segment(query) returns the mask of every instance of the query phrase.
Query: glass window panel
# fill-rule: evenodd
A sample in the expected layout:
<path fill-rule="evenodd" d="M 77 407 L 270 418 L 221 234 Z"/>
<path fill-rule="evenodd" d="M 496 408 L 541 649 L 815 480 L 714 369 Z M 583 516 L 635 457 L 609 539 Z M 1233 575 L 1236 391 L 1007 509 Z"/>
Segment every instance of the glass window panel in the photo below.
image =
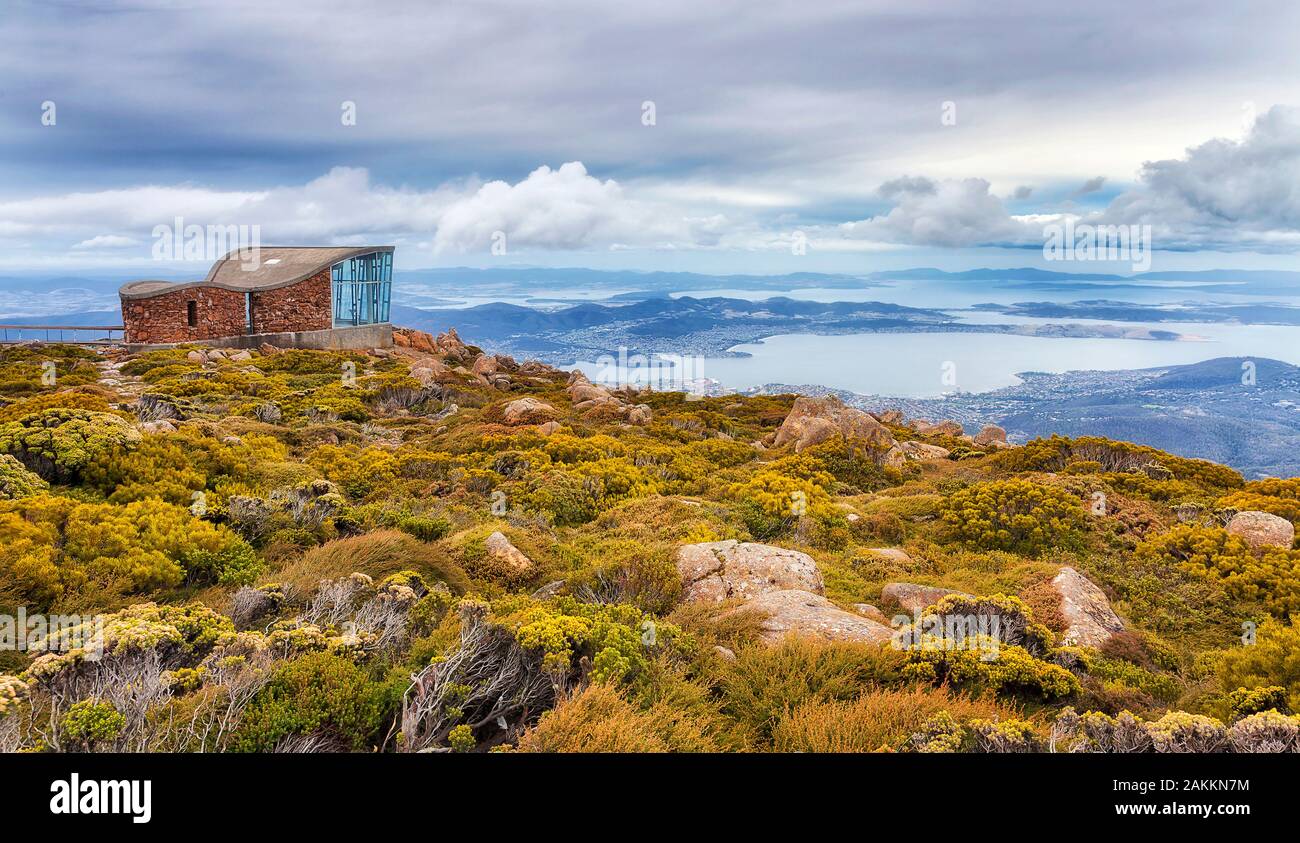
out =
<path fill-rule="evenodd" d="M 334 265 L 332 269 L 335 326 L 348 326 L 388 322 L 391 306 L 391 286 L 392 252 L 375 252 L 351 258 Z"/>

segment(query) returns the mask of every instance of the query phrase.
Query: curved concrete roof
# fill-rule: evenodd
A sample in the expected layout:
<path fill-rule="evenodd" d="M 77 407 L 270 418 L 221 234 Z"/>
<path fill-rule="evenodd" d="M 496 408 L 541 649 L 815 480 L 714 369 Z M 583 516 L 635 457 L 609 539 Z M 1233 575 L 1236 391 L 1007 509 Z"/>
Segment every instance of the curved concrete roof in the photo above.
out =
<path fill-rule="evenodd" d="M 139 280 L 126 283 L 118 290 L 122 299 L 143 299 L 183 289 L 213 287 L 241 292 L 261 291 L 280 288 L 302 281 L 343 260 L 376 252 L 394 252 L 394 246 L 336 247 L 298 247 L 270 246 L 257 249 L 257 262 L 247 261 L 242 251 L 234 250 L 216 262 L 202 281 L 170 282 L 158 280 Z"/>

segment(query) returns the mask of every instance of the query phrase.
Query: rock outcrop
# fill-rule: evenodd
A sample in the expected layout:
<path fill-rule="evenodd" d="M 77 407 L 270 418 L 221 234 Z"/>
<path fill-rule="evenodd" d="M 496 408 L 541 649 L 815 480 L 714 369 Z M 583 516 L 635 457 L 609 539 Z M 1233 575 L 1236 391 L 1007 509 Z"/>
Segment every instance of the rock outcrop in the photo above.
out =
<path fill-rule="evenodd" d="M 426 387 L 438 382 L 442 378 L 451 374 L 451 369 L 443 362 L 435 358 L 423 361 L 421 365 L 413 367 L 410 372 L 412 378 Z"/>
<path fill-rule="evenodd" d="M 1230 534 L 1240 537 L 1253 549 L 1257 550 L 1268 547 L 1276 547 L 1291 548 L 1295 535 L 1294 525 L 1290 521 L 1275 515 L 1260 511 L 1243 511 L 1235 514 L 1228 523 L 1226 529 Z"/>
<path fill-rule="evenodd" d="M 1108 600 L 1100 588 L 1074 569 L 1064 566 L 1050 584 L 1061 597 L 1061 612 L 1068 625 L 1060 643 L 1070 645 L 1099 647 L 1115 633 L 1124 630 L 1124 624 L 1112 609 Z"/>
<path fill-rule="evenodd" d="M 816 636 L 830 640 L 881 643 L 891 639 L 895 632 L 891 627 L 875 620 L 840 609 L 824 597 L 807 591 L 795 590 L 777 590 L 765 592 L 731 613 L 742 611 L 757 611 L 768 615 L 761 625 L 763 641 L 775 644 L 790 634 Z"/>
<path fill-rule="evenodd" d="M 143 433 L 148 434 L 174 433 L 177 429 L 175 425 L 171 420 L 165 419 L 159 419 L 141 423 L 140 428 Z"/>
<path fill-rule="evenodd" d="M 949 435 L 955 437 L 960 437 L 963 433 L 963 428 L 961 424 L 952 420 L 944 420 L 937 423 L 932 423 L 922 420 L 917 420 L 912 423 L 913 429 L 920 433 L 925 434 Z"/>
<path fill-rule="evenodd" d="M 805 553 L 764 544 L 728 540 L 681 546 L 677 552 L 676 565 L 688 600 L 719 602 L 730 599 L 750 600 L 766 591 L 796 589 L 819 594 L 824 593 L 823 580 L 814 560 Z"/>
<path fill-rule="evenodd" d="M 525 572 L 532 569 L 533 563 L 528 557 L 515 547 L 503 533 L 497 531 L 489 535 L 485 541 L 485 548 L 488 555 L 519 572 Z"/>
<path fill-rule="evenodd" d="M 591 401 L 603 402 L 604 401 L 617 400 L 605 386 L 593 384 L 581 372 L 575 372 L 571 378 L 568 393 L 575 406 Z"/>
<path fill-rule="evenodd" d="M 689 545 L 679 548 L 676 561 L 685 589 L 686 599 L 699 602 L 745 601 L 743 606 L 729 612 L 756 611 L 766 616 L 762 626 L 764 640 L 773 643 L 790 634 L 812 635 L 833 640 L 880 642 L 890 638 L 894 630 L 878 621 L 840 609 L 823 596 L 824 584 L 814 560 L 805 553 L 768 545 L 729 540 Z"/>
<path fill-rule="evenodd" d="M 506 405 L 503 411 L 503 416 L 506 423 L 511 425 L 524 424 L 539 424 L 555 419 L 559 412 L 552 406 L 533 397 L 529 396 L 512 401 Z"/>
<path fill-rule="evenodd" d="M 636 394 L 633 389 L 621 389 L 616 392 L 603 385 L 591 383 L 585 374 L 576 370 L 571 373 L 567 391 L 576 411 L 590 413 L 594 411 L 609 413 L 622 417 L 625 423 L 635 425 L 648 425 L 653 417 L 652 408 L 645 404 L 631 404 L 632 396 Z"/>
<path fill-rule="evenodd" d="M 879 623 L 888 625 L 890 619 L 875 605 L 863 603 L 856 603 L 851 607 L 857 614 Z"/>
<path fill-rule="evenodd" d="M 886 584 L 881 592 L 884 599 L 896 603 L 915 617 L 920 615 L 922 611 L 948 595 L 973 596 L 963 592 L 940 587 L 900 582 Z"/>
<path fill-rule="evenodd" d="M 946 448 L 913 440 L 900 443 L 899 447 L 909 458 L 920 461 L 947 459 L 951 452 Z"/>
<path fill-rule="evenodd" d="M 845 405 L 835 396 L 816 398 L 802 396 L 797 398 L 791 410 L 776 433 L 773 444 L 776 448 L 793 442 L 796 452 L 839 436 L 845 441 L 873 446 L 886 453 L 895 446 L 893 437 L 885 426 L 868 413 Z"/>
<path fill-rule="evenodd" d="M 395 346 L 402 348 L 407 348 L 425 353 L 434 353 L 436 349 L 432 336 L 425 332 L 406 328 L 393 328 L 393 341 Z"/>
<path fill-rule="evenodd" d="M 864 550 L 874 555 L 885 559 L 902 566 L 913 566 L 915 563 L 911 556 L 901 548 L 897 547 L 871 547 Z"/>
<path fill-rule="evenodd" d="M 1003 428 L 996 425 L 989 424 L 984 426 L 974 437 L 974 443 L 982 446 L 997 443 L 1007 443 L 1006 432 Z"/>

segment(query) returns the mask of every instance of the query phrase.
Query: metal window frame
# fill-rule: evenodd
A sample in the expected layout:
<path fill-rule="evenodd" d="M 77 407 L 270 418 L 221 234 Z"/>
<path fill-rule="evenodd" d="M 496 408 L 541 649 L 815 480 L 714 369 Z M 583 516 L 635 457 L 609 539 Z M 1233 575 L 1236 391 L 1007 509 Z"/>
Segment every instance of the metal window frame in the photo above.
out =
<path fill-rule="evenodd" d="M 393 255 L 391 251 L 381 251 L 355 256 L 336 263 L 331 268 L 332 300 L 332 323 L 334 327 L 341 327 L 385 323 L 389 321 L 391 309 L 391 279 Z"/>

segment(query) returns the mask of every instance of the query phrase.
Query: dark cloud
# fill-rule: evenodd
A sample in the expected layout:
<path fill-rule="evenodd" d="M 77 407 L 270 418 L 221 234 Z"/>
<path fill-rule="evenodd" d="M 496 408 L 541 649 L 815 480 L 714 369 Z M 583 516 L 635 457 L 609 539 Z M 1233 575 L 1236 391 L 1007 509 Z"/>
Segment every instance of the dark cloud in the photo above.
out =
<path fill-rule="evenodd" d="M 1235 110 L 1238 99 L 1269 101 L 1260 88 L 1300 74 L 1299 5 L 1271 0 L 1236 9 L 1212 0 L 1095 3 L 1081 16 L 1031 0 L 905 4 L 875 0 L 612 3 L 596 0 L 443 3 L 215 0 L 84 3 L 16 0 L 0 19 L 0 246 L 14 250 L 124 248 L 127 240 L 147 240 L 149 220 L 164 210 L 264 213 L 287 231 L 343 238 L 384 230 L 455 250 L 477 242 L 492 219 L 535 232 L 537 244 L 565 248 L 679 240 L 689 245 L 766 243 L 796 223 L 833 231 L 842 219 L 851 238 L 941 245 L 1021 242 L 1026 222 L 1009 217 L 999 195 L 1027 202 L 1050 154 L 1069 163 L 1095 145 L 1063 131 L 1050 143 L 1022 136 L 1071 119 L 1086 120 L 1097 137 L 1144 139 L 1131 120 L 1139 102 L 1157 113 L 1182 96 L 1181 114 L 1215 107 L 1211 89 Z M 1290 130 L 1268 124 L 1243 148 L 1205 143 L 1183 159 L 1149 163 L 1135 188 L 1113 200 L 1107 216 L 1151 220 L 1174 243 L 1255 242 L 1280 249 L 1296 226 Z M 1128 158 L 1117 140 L 1104 168 L 1087 159 L 1053 184 L 1106 172 L 1086 195 L 1129 179 L 1144 153 Z M 534 188 L 559 181 L 556 196 L 576 199 L 549 210 Z M 943 127 L 936 105 L 958 102 L 959 124 Z M 58 104 L 57 127 L 40 125 L 40 103 Z M 356 105 L 356 126 L 339 121 L 343 102 Z M 340 204 L 328 207 L 288 201 L 297 195 Z M 581 162 L 583 176 L 559 175 L 566 162 Z M 641 121 L 645 101 L 655 102 L 655 124 Z M 1206 131 L 1180 141 L 1203 143 Z"/>
<path fill-rule="evenodd" d="M 1141 169 L 1141 187 L 1118 196 L 1104 213 L 1108 221 L 1152 224 L 1157 248 L 1190 249 L 1249 249 L 1292 251 L 1300 247 L 1300 128 L 1300 108 L 1274 107 L 1259 117 L 1244 140 L 1214 139 L 1189 149 L 1183 158 L 1148 162 Z"/>
<path fill-rule="evenodd" d="M 1106 182 L 1106 176 L 1097 176 L 1087 180 L 1077 189 L 1070 194 L 1070 198 L 1075 199 L 1100 191 Z"/>

